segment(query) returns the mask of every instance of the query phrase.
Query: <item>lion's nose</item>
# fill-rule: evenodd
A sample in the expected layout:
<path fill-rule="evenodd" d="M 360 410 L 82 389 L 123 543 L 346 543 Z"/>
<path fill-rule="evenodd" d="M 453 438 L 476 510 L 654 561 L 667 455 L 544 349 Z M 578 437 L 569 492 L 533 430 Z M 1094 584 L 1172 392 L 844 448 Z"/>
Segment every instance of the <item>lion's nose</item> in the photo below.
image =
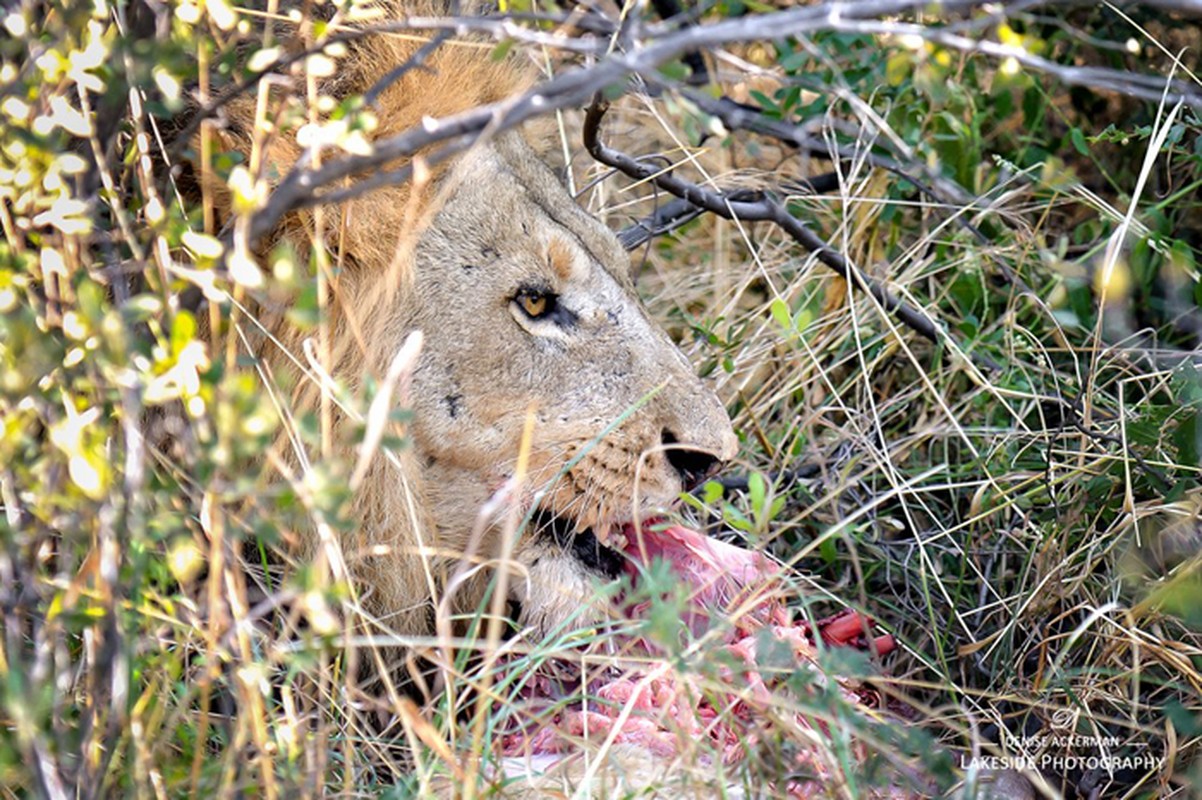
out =
<path fill-rule="evenodd" d="M 679 474 L 684 491 L 688 492 L 716 473 L 721 463 L 720 458 L 710 452 L 695 448 L 685 443 L 681 443 L 676 435 L 669 428 L 662 431 L 662 441 L 668 461 Z"/>

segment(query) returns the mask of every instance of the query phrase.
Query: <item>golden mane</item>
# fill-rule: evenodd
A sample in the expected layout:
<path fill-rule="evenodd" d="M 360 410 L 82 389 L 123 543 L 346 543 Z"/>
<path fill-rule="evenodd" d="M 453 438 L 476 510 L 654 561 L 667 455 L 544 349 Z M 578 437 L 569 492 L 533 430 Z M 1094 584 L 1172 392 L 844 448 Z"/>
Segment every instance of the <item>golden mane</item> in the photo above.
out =
<path fill-rule="evenodd" d="M 538 123 L 518 131 L 484 131 L 472 147 L 431 170 L 415 169 L 413 181 L 287 215 L 258 252 L 284 243 L 315 264 L 326 312 L 318 334 L 294 326 L 281 306 L 262 302 L 252 310 L 269 333 L 255 347 L 269 374 L 297 376 L 290 413 L 323 412 L 329 441 L 354 457 L 351 418 L 332 407 L 329 391 L 313 375 L 299 376 L 297 366 L 312 352 L 323 370 L 356 391 L 366 375 L 383 378 L 410 332 L 421 330 L 425 340 L 407 400 L 415 421 L 403 432 L 412 446 L 386 457 L 375 455 L 345 510 L 357 523 L 339 544 L 366 609 L 400 633 L 431 633 L 443 596 L 452 593 L 451 614 L 475 611 L 500 557 L 519 575 L 509 586 L 523 623 L 548 631 L 571 619 L 600 614 L 596 580 L 612 578 L 616 553 L 603 554 L 598 540 L 630 519 L 674 503 L 682 490 L 738 446 L 723 407 L 643 309 L 629 278 L 629 257 L 610 230 L 580 208 L 545 162 L 549 128 Z M 496 59 L 493 45 L 469 38 L 443 41 L 375 94 L 373 139 L 392 136 L 422 124 L 519 95 L 534 83 L 533 67 L 515 54 Z M 305 156 L 293 129 L 276 123 L 268 104 L 247 97 L 229 104 L 219 146 L 244 154 L 251 171 L 276 182 Z M 367 93 L 416 56 L 429 37 L 380 32 L 349 43 L 332 76 L 307 88 L 342 100 Z M 514 544 L 513 513 L 485 513 L 506 503 L 538 512 L 556 526 L 524 535 Z M 562 302 L 558 317 L 543 319 L 516 303 L 522 293 L 540 292 L 549 309 Z M 297 473 L 309 460 L 292 437 L 281 441 L 284 458 Z M 318 532 L 303 532 L 304 559 L 327 557 Z M 466 563 L 487 563 L 466 583 L 449 580 Z M 530 447 L 524 482 L 514 480 L 523 441 Z M 228 215 L 229 191 L 213 186 L 220 210 Z M 537 423 L 529 440 L 523 434 L 531 414 Z M 507 540 L 517 549 L 502 557 Z"/>

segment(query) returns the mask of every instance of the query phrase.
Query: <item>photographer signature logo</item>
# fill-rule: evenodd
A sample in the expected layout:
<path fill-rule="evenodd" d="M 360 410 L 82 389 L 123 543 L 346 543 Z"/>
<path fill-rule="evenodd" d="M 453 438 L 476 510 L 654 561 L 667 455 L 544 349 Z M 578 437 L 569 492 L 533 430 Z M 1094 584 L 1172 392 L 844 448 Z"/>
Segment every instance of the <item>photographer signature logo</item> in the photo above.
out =
<path fill-rule="evenodd" d="M 1111 774 L 1121 770 L 1151 771 L 1161 768 L 1164 758 L 1146 750 L 1147 745 L 1136 745 L 1139 751 L 1132 753 L 1130 744 L 1124 746 L 1119 737 L 1072 734 L 1039 734 L 1031 736 L 1013 737 L 1006 744 L 1015 752 L 999 755 L 987 754 L 961 755 L 961 769 L 998 771 L 1007 770 L 1029 771 L 1036 770 L 1060 774 L 1076 770 L 1101 770 Z"/>

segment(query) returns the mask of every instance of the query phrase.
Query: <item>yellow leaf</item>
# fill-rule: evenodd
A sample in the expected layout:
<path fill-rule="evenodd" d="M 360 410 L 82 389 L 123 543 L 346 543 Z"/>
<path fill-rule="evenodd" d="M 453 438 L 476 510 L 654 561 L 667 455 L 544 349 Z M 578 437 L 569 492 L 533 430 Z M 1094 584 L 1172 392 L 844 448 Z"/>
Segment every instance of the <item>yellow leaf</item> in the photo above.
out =
<path fill-rule="evenodd" d="M 889 85 L 895 87 L 900 85 L 911 74 L 913 65 L 911 56 L 908 53 L 900 52 L 894 54 L 888 58 L 886 66 L 886 78 Z"/>
<path fill-rule="evenodd" d="M 998 28 L 998 37 L 1000 42 L 1005 45 L 1013 47 L 1023 47 L 1023 37 L 1012 29 L 1008 24 L 1002 23 Z"/>

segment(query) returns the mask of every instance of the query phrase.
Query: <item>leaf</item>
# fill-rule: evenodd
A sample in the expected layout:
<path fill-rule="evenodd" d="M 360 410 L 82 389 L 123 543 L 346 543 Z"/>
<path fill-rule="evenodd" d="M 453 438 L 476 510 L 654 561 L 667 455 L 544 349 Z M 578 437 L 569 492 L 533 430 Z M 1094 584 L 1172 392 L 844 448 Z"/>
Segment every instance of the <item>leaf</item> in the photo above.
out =
<path fill-rule="evenodd" d="M 1075 127 L 1070 130 L 1070 139 L 1075 149 L 1082 155 L 1086 156 L 1090 155 L 1087 143 L 1086 138 L 1080 128 Z"/>
<path fill-rule="evenodd" d="M 899 86 L 912 74 L 913 62 L 911 55 L 906 52 L 898 52 L 888 58 L 886 65 L 885 74 L 887 83 L 891 86 L 895 87 Z"/>
<path fill-rule="evenodd" d="M 490 53 L 490 59 L 495 62 L 503 61 L 507 57 L 513 46 L 514 42 L 512 39 L 507 39 L 500 42 Z"/>
<path fill-rule="evenodd" d="M 672 61 L 662 65 L 657 69 L 661 75 L 673 81 L 685 81 L 691 75 L 691 69 L 681 61 Z"/>
<path fill-rule="evenodd" d="M 798 72 L 809 60 L 809 54 L 803 50 L 791 53 L 783 58 L 779 63 L 779 67 L 787 73 L 792 74 Z"/>
<path fill-rule="evenodd" d="M 751 90 L 750 95 L 753 100 L 767 112 L 771 113 L 775 112 L 779 112 L 778 104 L 775 100 L 759 90 Z"/>
<path fill-rule="evenodd" d="M 1186 240 L 1175 239 L 1169 251 L 1169 262 L 1174 268 L 1187 275 L 1195 274 L 1197 267 L 1194 252 Z"/>
<path fill-rule="evenodd" d="M 1197 714 L 1194 710 L 1188 709 L 1178 700 L 1174 698 L 1168 701 L 1163 709 L 1165 717 L 1171 722 L 1176 729 L 1179 736 L 1194 737 L 1202 734 L 1202 714 Z"/>
<path fill-rule="evenodd" d="M 174 318 L 171 330 L 171 336 L 172 354 L 179 354 L 188 343 L 192 341 L 195 336 L 197 328 L 195 317 L 189 311 L 180 310 Z"/>
<path fill-rule="evenodd" d="M 775 520 L 783 510 L 786 502 L 786 497 L 780 496 L 773 500 L 767 512 L 767 520 Z"/>
<path fill-rule="evenodd" d="M 758 473 L 752 473 L 749 477 L 748 484 L 749 496 L 754 514 L 759 517 L 765 508 L 766 494 L 766 484 L 763 476 Z"/>
<path fill-rule="evenodd" d="M 1178 425 L 1172 436 L 1173 441 L 1177 449 L 1177 462 L 1182 465 L 1193 466 L 1199 464 L 1200 460 L 1198 410 L 1191 410 L 1188 414 Z"/>
<path fill-rule="evenodd" d="M 741 531 L 747 532 L 752 529 L 752 525 L 745 515 L 737 508 L 728 502 L 725 506 L 723 516 L 724 522 L 734 528 Z"/>
<path fill-rule="evenodd" d="M 787 305 L 781 298 L 775 298 L 770 305 L 770 311 L 772 316 L 779 326 L 785 331 L 789 333 L 794 332 L 794 323 Z"/>

